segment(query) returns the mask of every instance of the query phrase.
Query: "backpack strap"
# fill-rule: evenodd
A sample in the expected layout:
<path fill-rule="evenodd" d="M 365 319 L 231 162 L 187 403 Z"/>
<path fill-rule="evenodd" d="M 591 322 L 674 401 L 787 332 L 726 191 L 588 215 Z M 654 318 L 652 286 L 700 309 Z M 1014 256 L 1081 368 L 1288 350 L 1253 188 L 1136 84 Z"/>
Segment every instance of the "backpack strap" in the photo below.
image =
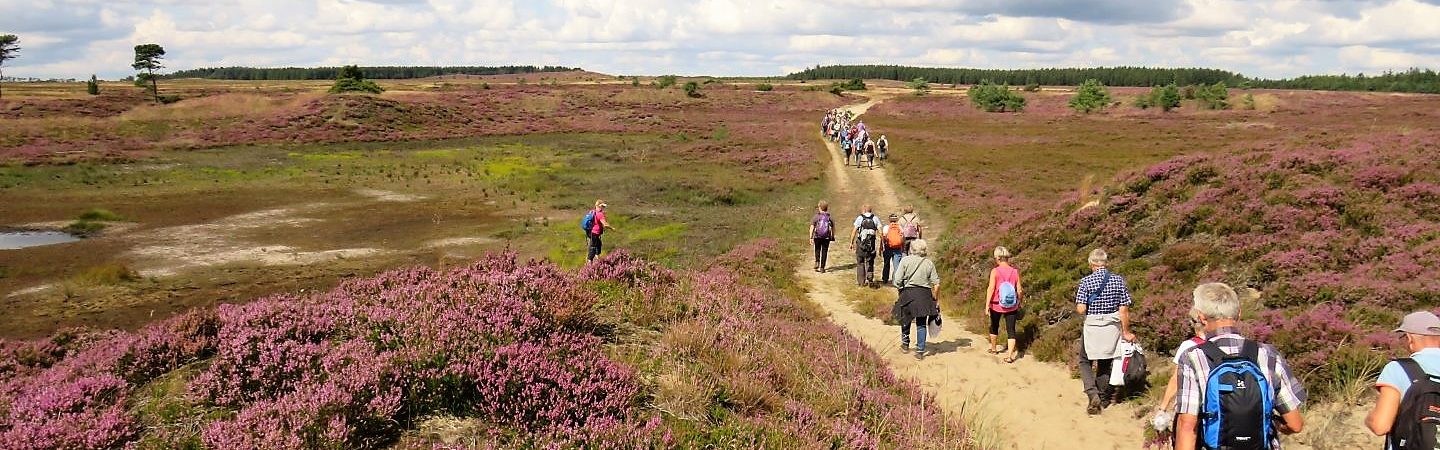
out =
<path fill-rule="evenodd" d="M 1093 301 L 1094 303 L 1103 292 L 1107 286 L 1113 273 L 1107 269 L 1106 273 L 1099 286 L 1095 290 L 1088 294 L 1085 304 L 1088 309 Z"/>
<path fill-rule="evenodd" d="M 1257 364 L 1259 364 L 1259 342 L 1247 339 L 1243 341 L 1239 355 L 1239 356 Z"/>
<path fill-rule="evenodd" d="M 1216 344 L 1212 341 L 1207 341 L 1196 346 L 1203 352 L 1208 359 L 1212 368 L 1230 355 L 1226 353 Z"/>
<path fill-rule="evenodd" d="M 1398 358 L 1393 361 L 1398 363 L 1412 383 L 1417 384 L 1424 380 L 1428 380 L 1431 378 L 1413 358 Z"/>

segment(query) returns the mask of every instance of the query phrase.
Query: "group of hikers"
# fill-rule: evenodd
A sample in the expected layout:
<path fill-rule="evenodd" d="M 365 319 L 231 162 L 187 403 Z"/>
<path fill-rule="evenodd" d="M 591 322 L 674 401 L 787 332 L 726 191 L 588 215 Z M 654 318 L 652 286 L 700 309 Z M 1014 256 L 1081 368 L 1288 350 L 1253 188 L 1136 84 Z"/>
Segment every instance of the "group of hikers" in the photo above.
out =
<path fill-rule="evenodd" d="M 854 166 L 858 168 L 865 166 L 873 170 L 879 162 L 885 160 L 889 151 L 888 139 L 883 135 L 873 141 L 869 130 L 863 121 L 855 120 L 855 116 L 851 110 L 830 110 L 822 120 L 821 125 L 822 134 L 832 142 L 838 143 L 844 156 L 844 164 L 848 166 L 853 162 Z"/>
<path fill-rule="evenodd" d="M 1174 353 L 1174 367 L 1151 424 L 1161 433 L 1169 433 L 1173 448 L 1183 450 L 1206 449 L 1280 449 L 1280 436 L 1299 433 L 1305 428 L 1300 409 L 1308 394 L 1283 356 L 1272 346 L 1243 336 L 1240 326 L 1242 295 L 1226 283 L 1209 282 L 1197 285 L 1191 293 L 1188 321 L 1194 335 L 1178 345 Z M 915 330 L 914 357 L 923 361 L 926 354 L 927 329 L 940 325 L 940 309 L 936 300 L 940 279 L 913 205 L 882 220 L 866 204 L 851 225 L 848 247 L 856 253 L 855 279 L 858 286 L 873 286 L 875 258 L 883 260 L 881 282 L 898 289 L 892 313 L 900 327 L 900 351 L 911 352 L 911 328 Z M 1097 247 L 1085 257 L 1091 272 L 1079 280 L 1074 297 L 1075 312 L 1083 320 L 1076 355 L 1083 390 L 1088 399 L 1086 412 L 1092 416 L 1121 401 L 1121 388 L 1146 379 L 1146 369 L 1130 315 L 1133 300 L 1125 278 L 1109 269 L 1109 253 Z M 1407 314 L 1395 332 L 1402 334 L 1409 357 L 1395 359 L 1384 367 L 1375 384 L 1379 398 L 1364 422 L 1371 432 L 1385 437 L 1387 450 L 1440 449 L 1440 317 L 1426 310 Z M 989 322 L 989 354 L 1001 355 L 1007 364 L 1018 359 L 1016 323 L 1023 309 L 1024 294 L 1020 271 L 1011 264 L 1012 251 L 1001 245 L 992 250 L 993 264 L 981 304 Z M 837 234 L 827 201 L 820 201 L 810 223 L 808 240 L 814 244 L 814 271 L 827 272 L 829 247 Z M 840 141 L 844 150 L 858 140 L 862 149 L 870 145 L 865 127 L 848 112 L 830 111 L 822 122 L 827 138 Z M 1003 351 L 997 343 L 1002 322 L 1008 337 Z"/>

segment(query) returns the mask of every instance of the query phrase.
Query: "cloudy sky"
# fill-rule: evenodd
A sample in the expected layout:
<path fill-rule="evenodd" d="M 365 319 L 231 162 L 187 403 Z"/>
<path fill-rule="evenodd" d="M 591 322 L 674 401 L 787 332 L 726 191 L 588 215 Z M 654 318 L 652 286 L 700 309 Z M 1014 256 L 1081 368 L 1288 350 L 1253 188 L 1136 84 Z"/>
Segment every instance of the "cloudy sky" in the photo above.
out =
<path fill-rule="evenodd" d="M 1440 69 L 1440 0 L 950 0 L 473 0 L 0 0 L 0 32 L 21 36 L 21 58 L 4 63 L 6 76 L 118 78 L 129 74 L 134 44 L 155 42 L 165 46 L 170 69 L 213 66 L 418 65 L 566 65 L 612 74 L 780 75 L 817 64 L 874 63 L 954 67 L 1013 68 L 1110 65 L 1199 66 L 1234 70 L 1251 76 L 1280 77 L 1324 73 L 1372 73 L 1418 66 Z"/>

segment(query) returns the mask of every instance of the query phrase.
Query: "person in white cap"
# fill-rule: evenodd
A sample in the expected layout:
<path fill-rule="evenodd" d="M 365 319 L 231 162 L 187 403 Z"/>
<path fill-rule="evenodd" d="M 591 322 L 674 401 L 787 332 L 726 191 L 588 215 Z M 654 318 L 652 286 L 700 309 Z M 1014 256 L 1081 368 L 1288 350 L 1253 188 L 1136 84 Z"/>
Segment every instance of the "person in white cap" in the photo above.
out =
<path fill-rule="evenodd" d="M 1419 311 L 1405 316 L 1399 328 L 1393 331 L 1403 334 L 1404 341 L 1411 354 L 1409 358 L 1400 358 L 1390 362 L 1383 369 L 1376 382 L 1378 397 L 1375 406 L 1366 419 L 1366 426 L 1376 435 L 1387 436 L 1387 448 L 1394 449 L 1396 439 L 1418 440 L 1423 439 L 1415 436 L 1404 436 L 1412 431 L 1403 425 L 1408 422 L 1419 423 L 1413 419 L 1399 422 L 1402 426 L 1396 426 L 1403 402 L 1414 386 L 1417 379 L 1426 382 L 1440 376 L 1440 318 L 1430 311 Z M 1435 448 L 1431 447 L 1406 446 L 1408 448 Z"/>

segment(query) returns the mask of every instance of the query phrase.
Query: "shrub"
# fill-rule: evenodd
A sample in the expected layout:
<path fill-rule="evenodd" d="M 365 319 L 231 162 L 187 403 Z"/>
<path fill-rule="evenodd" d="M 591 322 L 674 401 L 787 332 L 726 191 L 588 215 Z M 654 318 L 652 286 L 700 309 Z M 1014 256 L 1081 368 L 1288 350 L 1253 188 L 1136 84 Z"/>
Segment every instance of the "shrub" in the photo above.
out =
<path fill-rule="evenodd" d="M 756 85 L 755 90 L 761 92 L 771 92 L 774 88 L 772 84 L 766 83 L 760 83 Z"/>
<path fill-rule="evenodd" d="M 125 218 L 108 210 L 96 208 L 84 212 L 77 217 L 77 220 L 82 221 L 123 221 Z"/>
<path fill-rule="evenodd" d="M 929 84 L 925 78 L 916 78 L 907 84 L 908 87 L 913 90 L 915 95 L 920 96 L 927 95 L 930 89 Z"/>
<path fill-rule="evenodd" d="M 100 94 L 98 81 L 95 75 L 92 75 L 91 79 L 87 81 L 86 85 L 88 94 L 93 96 Z"/>
<path fill-rule="evenodd" d="M 1202 107 L 1212 110 L 1221 110 L 1229 108 L 1227 86 L 1222 82 L 1217 82 L 1216 84 L 1207 86 L 1202 86 L 1197 93 L 1197 99 L 1200 100 Z"/>
<path fill-rule="evenodd" d="M 858 78 L 854 78 L 846 82 L 840 84 L 841 88 L 845 90 L 849 90 L 853 91 L 860 90 L 867 90 L 867 86 L 863 79 Z"/>
<path fill-rule="evenodd" d="M 700 92 L 700 84 L 693 81 L 685 83 L 683 88 L 685 92 L 688 97 L 697 98 L 701 97 L 702 95 Z"/>
<path fill-rule="evenodd" d="M 1022 89 L 1026 92 L 1038 92 L 1041 90 L 1041 86 L 1039 83 L 1031 81 Z"/>
<path fill-rule="evenodd" d="M 987 112 L 1021 112 L 1026 104 L 1024 97 L 1010 90 L 1008 85 L 995 85 L 987 80 L 970 88 L 967 95 L 976 107 Z"/>
<path fill-rule="evenodd" d="M 351 65 L 347 65 L 342 68 L 334 84 L 329 91 L 331 93 L 342 93 L 357 92 L 378 94 L 385 90 L 373 82 L 365 79 L 363 73 L 357 66 Z"/>
<path fill-rule="evenodd" d="M 1086 81 L 1080 86 L 1076 95 L 1069 100 L 1068 106 L 1077 111 L 1084 113 L 1088 113 L 1102 109 L 1111 102 L 1111 97 L 1107 88 L 1097 80 L 1091 79 Z"/>
<path fill-rule="evenodd" d="M 1242 109 L 1247 110 L 1253 110 L 1257 109 L 1256 101 L 1253 94 L 1247 93 L 1242 97 Z"/>
<path fill-rule="evenodd" d="M 1181 96 L 1179 89 L 1173 82 L 1171 84 L 1159 87 L 1154 87 L 1146 94 L 1136 99 L 1134 105 L 1142 109 L 1147 109 L 1153 107 L 1158 107 L 1167 112 L 1180 106 Z"/>
<path fill-rule="evenodd" d="M 101 222 L 81 220 L 67 225 L 63 230 L 70 234 L 83 237 L 91 236 L 105 229 L 107 225 Z"/>
<path fill-rule="evenodd" d="M 665 75 L 658 78 L 656 82 L 656 87 L 660 89 L 666 89 L 673 86 L 677 84 L 677 76 L 673 75 Z"/>
<path fill-rule="evenodd" d="M 88 268 L 72 278 L 73 280 L 82 283 L 93 285 L 114 285 L 126 282 L 137 281 L 142 278 L 134 271 L 125 265 L 118 263 L 112 263 Z"/>

